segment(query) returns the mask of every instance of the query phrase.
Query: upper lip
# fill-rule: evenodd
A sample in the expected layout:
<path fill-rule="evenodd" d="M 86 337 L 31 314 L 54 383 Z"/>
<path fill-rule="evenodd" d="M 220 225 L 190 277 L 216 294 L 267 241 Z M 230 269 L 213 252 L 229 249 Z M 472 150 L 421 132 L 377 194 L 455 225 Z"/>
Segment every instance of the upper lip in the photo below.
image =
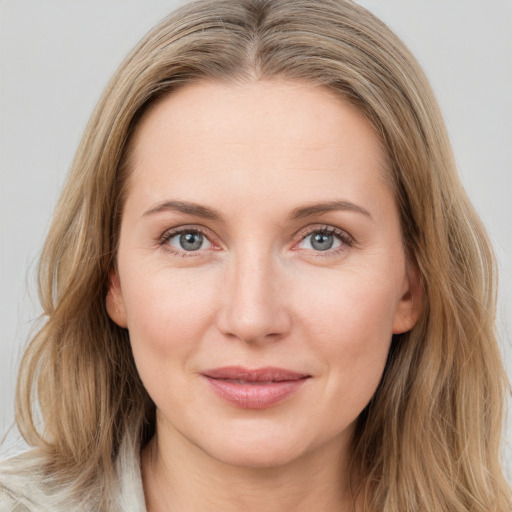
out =
<path fill-rule="evenodd" d="M 265 367 L 253 369 L 249 369 L 239 366 L 227 366 L 204 371 L 203 375 L 214 379 L 229 380 L 238 380 L 250 382 L 275 382 L 297 380 L 309 377 L 311 375 L 275 367 Z"/>

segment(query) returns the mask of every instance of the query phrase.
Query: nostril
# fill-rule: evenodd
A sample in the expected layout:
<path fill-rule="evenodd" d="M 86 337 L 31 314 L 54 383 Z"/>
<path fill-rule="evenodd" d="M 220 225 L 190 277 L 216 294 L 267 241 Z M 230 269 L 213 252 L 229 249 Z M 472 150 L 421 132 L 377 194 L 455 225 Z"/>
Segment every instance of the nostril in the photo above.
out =
<path fill-rule="evenodd" d="M 248 343 L 278 341 L 286 337 L 290 330 L 291 322 L 287 319 L 288 315 L 285 310 L 280 312 L 275 309 L 265 312 L 264 314 L 260 311 L 257 315 L 247 316 L 236 315 L 235 311 L 227 311 L 221 314 L 218 323 L 219 330 L 225 335 L 232 338 L 236 338 Z"/>

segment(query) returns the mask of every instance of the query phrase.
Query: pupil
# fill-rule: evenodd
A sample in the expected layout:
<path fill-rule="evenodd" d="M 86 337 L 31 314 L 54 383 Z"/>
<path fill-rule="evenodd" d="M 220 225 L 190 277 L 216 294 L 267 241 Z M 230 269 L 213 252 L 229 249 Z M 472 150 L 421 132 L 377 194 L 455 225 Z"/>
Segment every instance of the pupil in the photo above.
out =
<path fill-rule="evenodd" d="M 200 233 L 188 233 L 180 235 L 180 244 L 182 248 L 188 251 L 192 251 L 197 250 L 201 247 L 203 240 L 203 235 Z"/>
<path fill-rule="evenodd" d="M 317 250 L 322 251 L 328 250 L 332 247 L 333 243 L 333 234 L 317 233 L 312 237 L 311 243 L 312 247 Z"/>

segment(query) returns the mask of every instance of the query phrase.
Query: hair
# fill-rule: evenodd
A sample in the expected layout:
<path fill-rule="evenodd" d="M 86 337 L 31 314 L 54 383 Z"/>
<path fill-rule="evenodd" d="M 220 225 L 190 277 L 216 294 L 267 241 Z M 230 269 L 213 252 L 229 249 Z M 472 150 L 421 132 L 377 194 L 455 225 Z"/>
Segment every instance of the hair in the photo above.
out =
<path fill-rule="evenodd" d="M 152 30 L 129 55 L 109 83 L 86 128 L 54 216 L 39 265 L 39 287 L 45 322 L 29 344 L 22 361 L 17 390 L 17 425 L 27 442 L 45 455 L 47 470 L 79 495 L 97 492 L 99 510 L 107 510 L 115 457 L 123 437 L 132 436 L 137 447 L 144 446 L 155 432 L 155 407 L 137 375 L 127 332 L 109 319 L 105 304 L 109 273 L 114 266 L 127 179 L 130 139 L 142 115 L 157 99 L 187 84 L 203 80 L 229 82 L 281 79 L 302 81 L 328 88 L 356 106 L 377 131 L 387 152 L 389 176 L 398 205 L 406 254 L 419 271 L 423 297 L 421 318 L 410 332 L 394 336 L 382 380 L 372 400 L 358 419 L 353 445 L 354 494 L 364 498 L 365 511 L 510 512 L 510 490 L 501 470 L 499 457 L 504 403 L 508 387 L 495 334 L 496 279 L 494 258 L 487 236 L 461 185 L 442 118 L 429 84 L 413 56 L 385 24 L 357 4 L 344 0 L 198 0 L 182 7 Z"/>

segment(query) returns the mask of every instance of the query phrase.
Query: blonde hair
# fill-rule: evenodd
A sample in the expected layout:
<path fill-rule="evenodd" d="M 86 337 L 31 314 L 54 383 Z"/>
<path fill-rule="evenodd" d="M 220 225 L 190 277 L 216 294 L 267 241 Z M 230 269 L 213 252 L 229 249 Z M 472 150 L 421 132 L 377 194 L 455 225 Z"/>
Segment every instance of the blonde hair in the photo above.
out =
<path fill-rule="evenodd" d="M 108 317 L 105 305 L 106 283 L 115 258 L 126 179 L 130 137 L 140 117 L 156 99 L 184 85 L 204 78 L 225 81 L 281 78 L 306 81 L 334 90 L 357 106 L 377 130 L 389 155 L 389 176 L 395 191 L 407 254 L 421 275 L 424 306 L 420 320 L 410 332 L 395 336 L 380 387 L 358 420 L 353 453 L 354 493 L 365 497 L 365 510 L 393 511 L 510 512 L 510 491 L 500 469 L 499 456 L 506 380 L 495 336 L 495 265 L 488 238 L 460 183 L 442 118 L 431 90 L 419 66 L 400 40 L 374 16 L 349 0 L 201 0 L 182 7 L 150 32 L 127 58 L 108 85 L 87 127 L 55 214 L 40 262 L 39 285 L 45 323 L 31 342 L 22 361 L 17 392 L 17 424 L 26 440 L 45 454 L 48 471 L 78 495 L 95 490 L 101 511 L 109 506 L 109 484 L 114 474 L 113 463 L 122 439 L 130 434 L 143 446 L 154 432 L 154 406 L 139 379 L 132 356 L 127 331 L 116 326 Z M 39 427 L 34 410 L 38 402 L 42 423 Z"/>

